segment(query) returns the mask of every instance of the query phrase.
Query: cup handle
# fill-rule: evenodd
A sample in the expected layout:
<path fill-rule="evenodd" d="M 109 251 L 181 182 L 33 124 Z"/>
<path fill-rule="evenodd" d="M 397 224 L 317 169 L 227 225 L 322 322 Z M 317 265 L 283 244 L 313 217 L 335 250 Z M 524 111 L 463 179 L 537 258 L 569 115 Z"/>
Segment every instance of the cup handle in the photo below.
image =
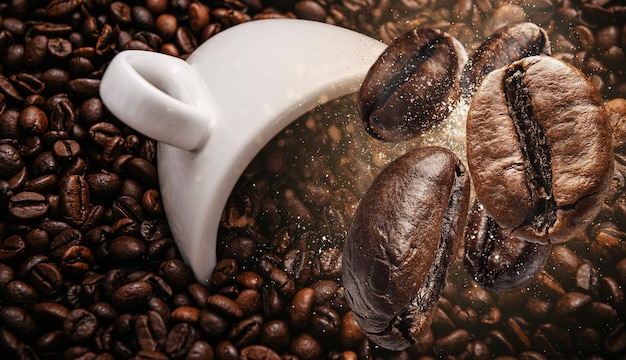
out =
<path fill-rule="evenodd" d="M 206 143 L 210 132 L 215 109 L 212 105 L 210 93 L 200 78 L 186 61 L 169 55 L 139 50 L 129 50 L 118 53 L 108 66 L 101 81 L 100 95 L 105 105 L 113 115 L 137 131 L 160 142 L 166 143 L 185 150 L 197 149 Z"/>

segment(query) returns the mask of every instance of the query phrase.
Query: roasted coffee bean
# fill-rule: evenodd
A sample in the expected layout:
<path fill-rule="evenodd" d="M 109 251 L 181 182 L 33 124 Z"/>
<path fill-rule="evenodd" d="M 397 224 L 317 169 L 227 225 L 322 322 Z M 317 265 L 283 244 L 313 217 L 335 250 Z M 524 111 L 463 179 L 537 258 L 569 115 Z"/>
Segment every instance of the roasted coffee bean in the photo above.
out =
<path fill-rule="evenodd" d="M 489 74 L 473 98 L 467 121 L 467 152 L 469 167 L 478 197 L 486 210 L 507 233 L 514 237 L 544 244 L 565 242 L 581 231 L 597 214 L 608 191 L 613 171 L 613 160 L 609 124 L 598 93 L 584 76 L 574 68 L 552 58 L 535 56 L 523 59 Z M 564 128 L 571 129 L 565 132 L 559 131 Z"/>
<path fill-rule="evenodd" d="M 61 270 L 66 274 L 70 276 L 80 276 L 82 275 L 91 268 L 93 261 L 93 256 L 91 250 L 84 246 L 71 246 L 65 251 L 61 257 Z"/>
<path fill-rule="evenodd" d="M 83 343 L 93 338 L 98 328 L 98 321 L 95 315 L 84 309 L 76 309 L 69 312 L 68 316 L 64 319 L 63 327 L 66 337 L 71 343 Z"/>
<path fill-rule="evenodd" d="M 39 295 L 35 289 L 35 288 L 30 285 L 29 284 L 19 280 L 15 280 L 8 283 L 5 287 L 1 297 L 6 305 L 17 306 L 22 307 L 26 309 L 31 309 L 37 302 L 39 298 Z"/>
<path fill-rule="evenodd" d="M 9 214 L 19 220 L 33 220 L 41 217 L 47 213 L 48 209 L 48 204 L 44 196 L 38 193 L 25 191 L 24 192 L 20 192 L 10 198 L 8 205 Z"/>
<path fill-rule="evenodd" d="M 315 333 L 324 337 L 332 337 L 337 335 L 341 323 L 341 319 L 338 313 L 333 309 L 327 306 L 319 306 L 314 308 L 311 314 L 311 327 Z"/>
<path fill-rule="evenodd" d="M 53 150 L 55 155 L 59 158 L 63 160 L 72 160 L 80 154 L 81 147 L 79 143 L 73 140 L 60 140 L 55 142 L 53 146 Z"/>
<path fill-rule="evenodd" d="M 167 335 L 166 341 L 164 347 L 164 351 L 173 358 L 179 358 L 185 356 L 192 346 L 196 339 L 196 331 L 194 327 L 186 323 L 179 323 L 174 326 Z"/>
<path fill-rule="evenodd" d="M 403 141 L 414 137 L 446 118 L 450 114 L 460 95 L 460 76 L 467 57 L 464 47 L 454 38 L 442 31 L 427 28 L 411 31 L 396 39 L 381 55 L 368 72 L 359 91 L 358 110 L 368 132 L 377 138 L 388 141 Z"/>
<path fill-rule="evenodd" d="M 132 310 L 142 308 L 153 294 L 153 288 L 149 283 L 142 281 L 134 281 L 121 286 L 114 291 L 111 299 L 113 304 L 116 308 Z"/>
<path fill-rule="evenodd" d="M 144 243 L 139 239 L 132 236 L 120 236 L 111 240 L 108 244 L 108 255 L 111 260 L 124 263 L 130 263 L 139 261 L 147 254 L 147 249 Z"/>
<path fill-rule="evenodd" d="M 23 168 L 24 164 L 22 158 L 20 154 L 16 148 L 8 144 L 0 144 L 0 177 L 4 178 L 8 178 L 16 173 Z"/>
<path fill-rule="evenodd" d="M 289 348 L 290 352 L 297 356 L 299 359 L 306 360 L 311 360 L 320 358 L 322 354 L 323 349 L 321 343 L 314 337 L 309 334 L 305 333 L 301 333 L 293 338 L 290 344 Z"/>
<path fill-rule="evenodd" d="M 33 105 L 29 105 L 23 109 L 20 113 L 19 118 L 19 124 L 21 129 L 26 132 L 30 134 L 39 136 L 43 134 L 47 131 L 49 123 L 48 118 L 45 112 L 41 109 Z"/>
<path fill-rule="evenodd" d="M 551 244 L 542 245 L 514 238 L 504 233 L 500 227 L 486 211 L 482 205 L 476 201 L 469 217 L 465 238 L 464 263 L 468 273 L 484 288 L 503 292 L 519 290 L 527 286 L 543 268 L 550 254 Z"/>
<path fill-rule="evenodd" d="M 47 302 L 43 301 L 38 303 L 33 307 L 32 312 L 35 319 L 41 322 L 46 324 L 46 327 L 57 329 L 62 329 L 64 321 L 69 316 L 70 310 L 64 305 L 52 302 Z"/>
<path fill-rule="evenodd" d="M 26 244 L 20 236 L 16 235 L 12 235 L 0 241 L 0 261 L 11 262 L 17 261 L 21 259 L 24 255 L 26 250 Z"/>
<path fill-rule="evenodd" d="M 461 79 L 461 86 L 462 92 L 466 97 L 471 97 L 482 81 L 485 76 L 494 70 L 508 65 L 523 58 L 536 55 L 551 55 L 550 41 L 545 30 L 533 23 L 524 22 L 522 23 L 514 23 L 500 28 L 485 40 L 478 49 L 477 48 L 465 65 Z"/>
<path fill-rule="evenodd" d="M 291 326 L 296 329 L 305 327 L 309 319 L 313 304 L 315 292 L 312 288 L 306 287 L 298 291 L 294 296 L 290 307 L 287 312 Z"/>
<path fill-rule="evenodd" d="M 416 342 L 431 322 L 433 311 L 444 285 L 450 263 L 462 236 L 469 203 L 469 177 L 459 159 L 447 149 L 424 146 L 397 159 L 378 175 L 360 202 L 345 243 L 343 262 L 343 279 L 348 301 L 356 319 L 370 339 L 386 348 L 401 350 Z"/>
<path fill-rule="evenodd" d="M 6 329 L 14 333 L 18 336 L 27 338 L 33 336 L 37 333 L 38 327 L 34 319 L 28 311 L 20 307 L 8 306 L 0 306 L 0 321 Z"/>
<path fill-rule="evenodd" d="M 90 201 L 89 187 L 83 176 L 75 175 L 71 175 L 62 180 L 60 187 L 60 202 L 62 217 L 74 225 L 79 226 L 83 224 L 87 218 L 88 214 Z"/>
<path fill-rule="evenodd" d="M 30 274 L 30 280 L 39 293 L 45 296 L 53 296 L 63 289 L 62 280 L 63 282 L 63 276 L 59 269 L 55 264 L 42 262 L 35 265 Z"/>

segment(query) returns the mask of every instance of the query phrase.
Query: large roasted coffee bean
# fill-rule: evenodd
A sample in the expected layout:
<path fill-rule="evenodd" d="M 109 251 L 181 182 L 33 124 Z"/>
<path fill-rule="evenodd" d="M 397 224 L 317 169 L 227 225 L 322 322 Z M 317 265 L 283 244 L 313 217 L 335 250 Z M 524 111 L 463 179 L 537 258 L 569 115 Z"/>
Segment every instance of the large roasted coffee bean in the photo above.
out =
<path fill-rule="evenodd" d="M 467 118 L 467 154 L 469 167 L 478 198 L 495 221 L 511 236 L 539 243 L 563 243 L 584 229 L 598 213 L 608 192 L 613 173 L 613 155 L 610 126 L 598 92 L 582 73 L 561 61 L 549 57 L 535 56 L 520 60 L 509 66 L 496 70 L 487 76 L 473 98 Z"/>
<path fill-rule="evenodd" d="M 551 55 L 550 42 L 546 31 L 533 23 L 523 22 L 521 23 L 514 23 L 500 28 L 480 45 L 468 60 L 464 67 L 461 79 L 461 90 L 464 95 L 471 96 L 482 81 L 484 77 L 494 70 L 509 65 L 514 62 L 523 58 L 536 55 Z"/>
<path fill-rule="evenodd" d="M 469 195 L 469 177 L 459 159 L 449 150 L 437 147 L 423 147 L 412 151 L 394 161 L 377 176 L 359 204 L 345 243 L 343 259 L 343 279 L 347 298 L 355 318 L 369 338 L 385 348 L 401 350 L 415 343 L 429 327 L 434 309 L 445 283 L 448 269 L 462 236 L 468 209 Z"/>
<path fill-rule="evenodd" d="M 486 211 L 480 203 L 476 202 L 470 214 L 465 236 L 464 265 L 470 276 L 484 288 L 505 292 L 519 290 L 528 285 L 542 269 L 550 254 L 551 245 L 534 243 L 512 237 L 503 233 L 500 227 Z"/>
<path fill-rule="evenodd" d="M 377 138 L 388 141 L 403 141 L 414 137 L 446 118 L 452 110 L 460 95 L 460 76 L 467 57 L 464 47 L 454 38 L 443 31 L 427 28 L 411 31 L 396 39 L 380 56 L 368 72 L 359 91 L 358 102 L 358 109 L 368 132 Z"/>

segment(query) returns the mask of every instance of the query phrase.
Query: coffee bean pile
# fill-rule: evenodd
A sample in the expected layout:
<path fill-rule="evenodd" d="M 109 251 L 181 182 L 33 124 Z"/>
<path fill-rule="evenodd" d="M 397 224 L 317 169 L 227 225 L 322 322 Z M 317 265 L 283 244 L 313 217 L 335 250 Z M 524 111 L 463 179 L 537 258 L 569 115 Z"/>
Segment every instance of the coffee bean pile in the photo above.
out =
<path fill-rule="evenodd" d="M 358 135 L 355 123 L 331 123 L 335 110 L 303 117 L 300 129 L 287 128 L 249 168 L 227 204 L 218 249 L 220 260 L 210 284 L 199 284 L 181 259 L 167 226 L 156 175 L 156 143 L 125 126 L 106 111 L 98 95 L 99 79 L 114 54 L 127 49 L 153 50 L 184 58 L 201 43 L 226 28 L 251 20 L 281 17 L 295 17 L 328 22 L 356 30 L 387 42 L 412 27 L 430 26 L 450 32 L 469 49 L 475 48 L 500 24 L 522 20 L 536 22 L 549 32 L 555 57 L 571 63 L 585 72 L 611 105 L 612 117 L 618 131 L 626 119 L 624 63 L 626 8 L 617 1 L 526 0 L 392 1 L 234 0 L 195 2 L 184 0 L 111 1 L 107 0 L 11 0 L 0 3 L 0 352 L 6 359 L 282 359 L 430 358 L 444 356 L 478 359 L 493 356 L 534 358 L 614 358 L 626 352 L 625 302 L 622 287 L 626 285 L 625 235 L 626 199 L 622 196 L 624 172 L 617 172 L 614 192 L 597 221 L 582 238 L 554 247 L 544 270 L 527 290 L 502 296 L 473 286 L 459 263 L 453 265 L 429 331 L 422 341 L 404 352 L 393 353 L 378 348 L 363 336 L 346 304 L 340 276 L 342 242 L 359 199 L 379 169 L 406 150 L 391 146 L 375 152 Z M 321 149 L 304 150 L 301 138 L 342 154 L 335 162 L 326 159 Z M 350 97 L 335 104 L 344 109 L 355 100 Z M 626 158 L 618 154 L 616 168 L 624 169 Z"/>

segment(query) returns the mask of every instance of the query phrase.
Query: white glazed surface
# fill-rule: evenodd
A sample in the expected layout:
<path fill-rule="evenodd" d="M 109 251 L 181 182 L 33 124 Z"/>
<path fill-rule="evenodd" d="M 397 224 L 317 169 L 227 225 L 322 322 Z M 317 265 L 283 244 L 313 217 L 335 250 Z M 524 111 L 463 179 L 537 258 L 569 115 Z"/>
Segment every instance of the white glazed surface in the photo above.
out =
<path fill-rule="evenodd" d="M 191 267 L 199 281 L 208 281 L 216 262 L 216 237 L 223 208 L 235 183 L 249 162 L 274 135 L 298 117 L 317 106 L 335 98 L 357 91 L 367 71 L 387 45 L 353 31 L 322 23 L 303 20 L 273 19 L 250 22 L 233 27 L 215 36 L 194 51 L 187 62 L 155 53 L 128 51 L 118 54 L 104 74 L 100 89 L 103 102 L 115 116 L 137 130 L 159 141 L 158 152 L 158 173 L 163 201 L 169 225 L 181 254 Z"/>

